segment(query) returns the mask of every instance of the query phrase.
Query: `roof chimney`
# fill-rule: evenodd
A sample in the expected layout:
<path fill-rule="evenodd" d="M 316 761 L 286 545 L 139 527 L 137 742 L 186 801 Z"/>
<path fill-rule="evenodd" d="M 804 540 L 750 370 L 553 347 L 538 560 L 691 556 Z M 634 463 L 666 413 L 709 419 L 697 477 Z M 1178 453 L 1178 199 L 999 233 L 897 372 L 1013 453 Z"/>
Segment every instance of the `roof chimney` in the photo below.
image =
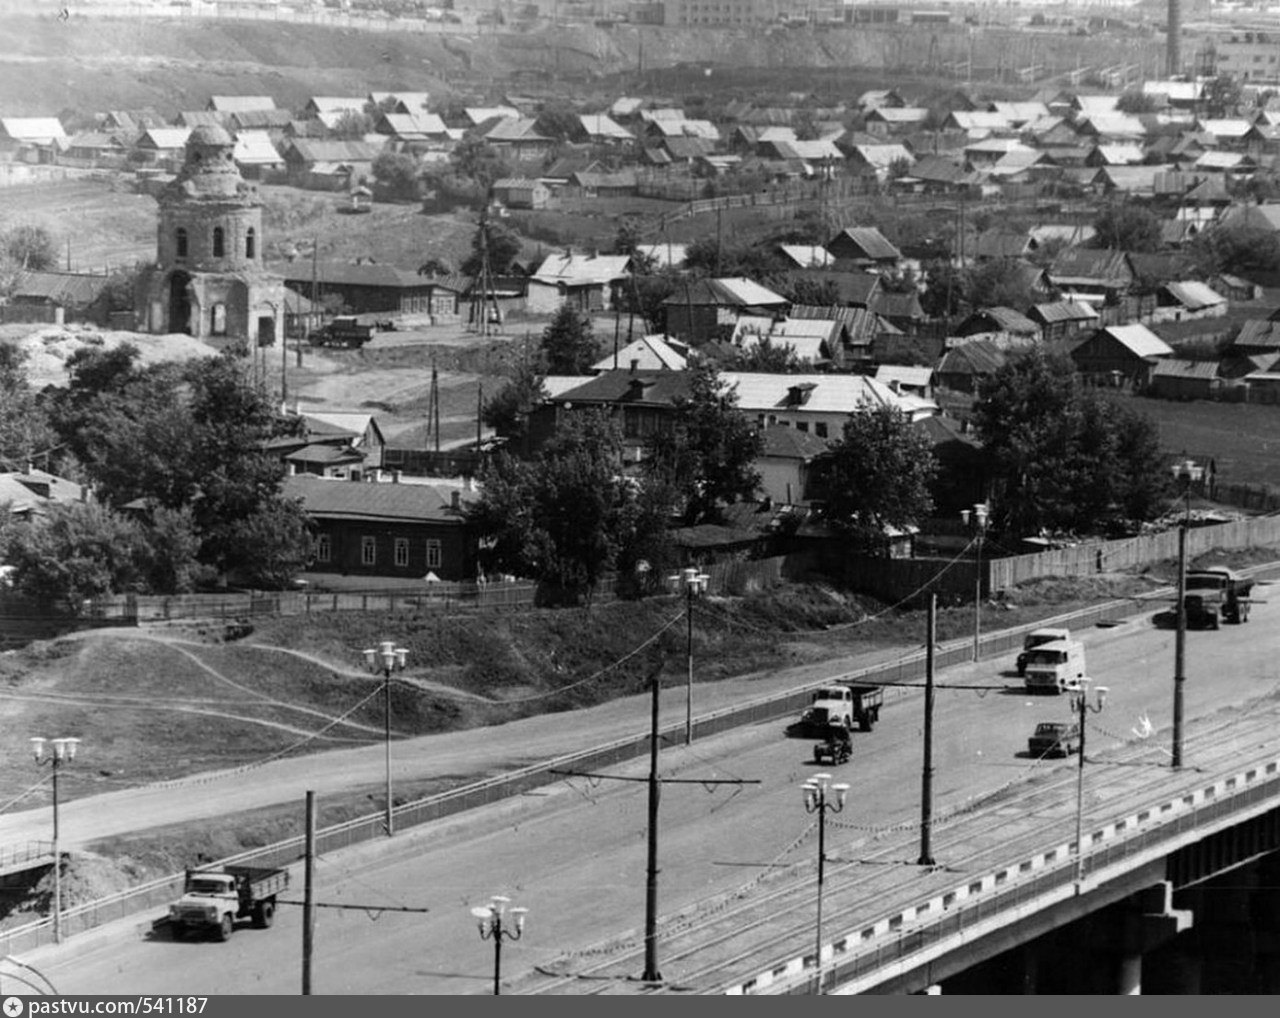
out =
<path fill-rule="evenodd" d="M 402 471 L 399 469 L 392 469 L 391 474 L 392 484 L 399 484 L 401 481 Z"/>
<path fill-rule="evenodd" d="M 455 511 L 459 511 L 461 508 L 461 492 L 458 488 L 451 491 L 451 508 Z"/>
<path fill-rule="evenodd" d="M 631 359 L 630 364 L 630 373 L 634 375 L 637 371 L 639 366 L 639 359 Z"/>

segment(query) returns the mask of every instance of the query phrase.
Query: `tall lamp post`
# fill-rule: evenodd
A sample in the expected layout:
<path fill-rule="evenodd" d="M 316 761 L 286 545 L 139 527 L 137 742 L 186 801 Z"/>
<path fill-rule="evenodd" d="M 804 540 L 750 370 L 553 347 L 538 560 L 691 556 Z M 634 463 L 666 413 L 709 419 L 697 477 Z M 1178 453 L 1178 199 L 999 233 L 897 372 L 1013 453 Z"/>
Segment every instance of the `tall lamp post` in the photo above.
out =
<path fill-rule="evenodd" d="M 802 786 L 802 791 L 806 812 L 818 814 L 819 834 L 815 947 L 815 976 L 816 994 L 822 995 L 822 913 L 825 876 L 825 822 L 828 813 L 838 813 L 843 810 L 849 786 L 844 783 L 829 784 L 832 775 L 825 773 L 812 775 Z"/>
<path fill-rule="evenodd" d="M 501 963 L 501 947 L 504 939 L 515 941 L 521 938 L 528 909 L 520 907 L 505 909 L 510 899 L 504 896 L 493 896 L 489 906 L 472 908 L 471 913 L 476 919 L 481 940 L 493 940 L 494 947 L 493 995 L 500 995 Z"/>
<path fill-rule="evenodd" d="M 405 670 L 408 650 L 396 647 L 394 641 L 381 641 L 377 649 L 364 649 L 363 654 L 366 667 L 375 674 L 381 671 L 383 675 L 384 725 L 384 744 L 386 791 L 385 825 L 387 836 L 392 836 L 394 832 L 393 821 L 393 801 L 390 750 L 391 741 L 390 726 L 390 680 L 393 669 Z"/>
<path fill-rule="evenodd" d="M 989 523 L 989 506 L 985 503 L 975 503 L 971 509 L 961 510 L 961 518 L 964 525 L 969 528 L 976 541 L 976 560 L 975 585 L 973 662 L 979 661 L 980 649 L 982 589 L 982 553 L 983 543 Z"/>
<path fill-rule="evenodd" d="M 686 594 L 687 640 L 686 718 L 685 725 L 685 745 L 692 745 L 692 692 L 694 667 L 693 660 L 693 603 L 695 594 L 704 593 L 708 588 L 710 576 L 701 572 L 697 567 L 686 567 L 678 574 L 674 574 L 667 579 L 678 588 L 683 587 Z"/>
<path fill-rule="evenodd" d="M 1173 465 L 1172 470 L 1175 478 L 1181 483 L 1184 503 L 1184 513 L 1179 528 L 1174 677 L 1173 740 L 1171 763 L 1173 768 L 1181 768 L 1183 760 L 1185 660 L 1185 651 L 1187 620 L 1186 605 L 1187 540 L 1190 521 L 1190 506 L 1191 484 L 1204 472 L 1191 459 L 1185 459 Z"/>
<path fill-rule="evenodd" d="M 51 750 L 47 758 L 52 770 L 52 798 L 53 820 L 52 846 L 54 859 L 53 929 L 54 943 L 61 943 L 61 861 L 59 843 L 59 801 L 58 778 L 60 765 L 74 760 L 80 739 L 67 737 L 50 739 L 34 736 L 30 741 L 37 767 L 43 765 L 46 759 L 45 748 L 47 743 Z"/>
<path fill-rule="evenodd" d="M 1089 704 L 1088 679 L 1081 679 L 1072 691 L 1072 709 L 1077 714 L 1079 730 L 1079 754 L 1077 774 L 1077 800 L 1075 840 L 1077 859 L 1077 886 L 1083 879 L 1083 852 L 1082 833 L 1083 803 L 1083 779 L 1086 756 L 1086 717 L 1089 712 L 1099 713 L 1104 709 L 1106 697 L 1109 691 L 1107 686 L 1100 686 L 1095 689 L 1095 703 Z"/>

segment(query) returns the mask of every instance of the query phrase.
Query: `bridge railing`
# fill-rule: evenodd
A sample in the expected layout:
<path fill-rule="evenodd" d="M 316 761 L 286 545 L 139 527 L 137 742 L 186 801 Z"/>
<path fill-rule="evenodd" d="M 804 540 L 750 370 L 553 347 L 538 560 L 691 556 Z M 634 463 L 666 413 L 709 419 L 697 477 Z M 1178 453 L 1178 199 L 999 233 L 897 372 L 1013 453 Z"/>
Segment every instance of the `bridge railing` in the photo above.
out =
<path fill-rule="evenodd" d="M 892 965 L 910 964 L 911 958 L 963 934 L 973 935 L 981 924 L 1019 914 L 1030 904 L 1047 905 L 1075 893 L 1076 885 L 1096 883 L 1107 872 L 1152 852 L 1167 853 L 1171 845 L 1193 834 L 1200 835 L 1229 819 L 1269 808 L 1280 795 L 1280 759 L 1274 758 L 1096 828 L 1082 836 L 1086 846 L 1082 858 L 1074 852 L 1075 842 L 1057 845 L 1045 851 L 970 880 L 966 884 L 876 920 L 823 945 L 823 990 L 866 979 Z M 722 988 L 726 994 L 808 994 L 812 990 L 815 955 L 810 951 L 774 965 L 755 976 Z"/>

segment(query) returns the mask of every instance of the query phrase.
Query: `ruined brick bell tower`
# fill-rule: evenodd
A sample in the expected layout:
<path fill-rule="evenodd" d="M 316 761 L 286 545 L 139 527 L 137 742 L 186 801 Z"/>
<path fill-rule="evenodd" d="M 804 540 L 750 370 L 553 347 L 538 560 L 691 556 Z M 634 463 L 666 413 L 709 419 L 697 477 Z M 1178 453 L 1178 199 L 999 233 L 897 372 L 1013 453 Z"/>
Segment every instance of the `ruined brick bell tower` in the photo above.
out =
<path fill-rule="evenodd" d="M 223 127 L 203 125 L 192 130 L 186 146 L 184 164 L 175 178 L 158 195 L 159 211 L 157 262 L 147 285 L 147 321 L 150 332 L 184 332 L 216 343 L 242 341 L 263 346 L 275 344 L 282 333 L 284 314 L 283 280 L 263 270 L 262 204 L 255 187 L 244 181 L 234 160 L 234 140 Z"/>

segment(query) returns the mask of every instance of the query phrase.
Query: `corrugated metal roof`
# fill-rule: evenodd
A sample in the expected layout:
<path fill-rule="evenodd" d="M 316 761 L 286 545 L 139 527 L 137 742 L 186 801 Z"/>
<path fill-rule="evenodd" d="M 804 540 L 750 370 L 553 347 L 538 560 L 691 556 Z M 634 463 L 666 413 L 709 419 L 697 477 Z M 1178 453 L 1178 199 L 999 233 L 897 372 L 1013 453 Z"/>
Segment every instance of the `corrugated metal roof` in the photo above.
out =
<path fill-rule="evenodd" d="M 1088 321 L 1098 318 L 1097 312 L 1083 304 L 1071 301 L 1061 301 L 1057 302 L 1035 305 L 1032 309 L 1044 324 L 1063 322 Z"/>
<path fill-rule="evenodd" d="M 762 373 L 722 372 L 720 377 L 737 392 L 739 409 L 746 413 L 792 409 L 813 413 L 842 414 L 882 406 L 902 407 L 902 401 L 887 386 L 869 377 L 857 375 L 811 374 L 807 373 L 783 375 Z M 807 400 L 802 403 L 792 402 L 791 391 L 812 384 Z"/>
<path fill-rule="evenodd" d="M 806 432 L 802 432 L 794 428 L 774 425 L 763 428 L 761 434 L 763 441 L 762 456 L 771 458 L 796 459 L 807 462 L 828 452 L 830 447 L 826 441 Z"/>
<path fill-rule="evenodd" d="M 630 255 L 596 255 L 566 254 L 562 252 L 547 257 L 529 279 L 546 284 L 588 285 L 608 283 L 626 277 L 630 260 Z"/>
<path fill-rule="evenodd" d="M 1152 372 L 1152 377 L 1173 377 L 1193 379 L 1212 379 L 1218 377 L 1218 361 L 1196 361 L 1173 358 L 1163 358 L 1156 363 Z"/>
<path fill-rule="evenodd" d="M 1265 349 L 1280 349 L 1280 322 L 1273 322 L 1265 320 L 1249 320 L 1242 324 L 1239 332 L 1232 345 L 1236 347 L 1251 347 Z"/>
<path fill-rule="evenodd" d="M 58 304 L 76 307 L 92 304 L 101 294 L 108 284 L 108 276 L 47 272 L 28 272 L 19 273 L 10 292 L 12 297 L 19 299 L 42 299 Z"/>
<path fill-rule="evenodd" d="M 252 96 L 244 95 L 226 96 L 215 95 L 210 97 L 209 104 L 213 110 L 225 113 L 270 110 L 276 110 L 275 100 L 270 96 Z"/>
<path fill-rule="evenodd" d="M 684 371 L 687 366 L 687 356 L 673 347 L 672 343 L 659 334 L 639 338 L 627 344 L 618 351 L 616 357 L 611 353 L 592 366 L 592 371 L 606 371 L 614 368 L 630 370 L 633 360 L 637 370 L 644 371 L 663 370 Z M 682 350 L 688 350 L 683 344 L 679 344 Z"/>
<path fill-rule="evenodd" d="M 857 246 L 868 258 L 876 260 L 887 259 L 896 260 L 901 258 L 901 253 L 876 227 L 854 227 L 846 229 L 827 245 L 829 249 L 847 239 Z"/>
<path fill-rule="evenodd" d="M 318 262 L 314 267 L 314 276 L 317 282 L 344 285 L 388 287 L 423 287 L 429 284 L 429 279 L 418 275 L 414 272 L 388 264 L 362 264 L 327 262 Z M 290 283 L 305 284 L 302 292 L 307 292 L 313 277 L 313 265 L 305 259 L 273 268 Z"/>

